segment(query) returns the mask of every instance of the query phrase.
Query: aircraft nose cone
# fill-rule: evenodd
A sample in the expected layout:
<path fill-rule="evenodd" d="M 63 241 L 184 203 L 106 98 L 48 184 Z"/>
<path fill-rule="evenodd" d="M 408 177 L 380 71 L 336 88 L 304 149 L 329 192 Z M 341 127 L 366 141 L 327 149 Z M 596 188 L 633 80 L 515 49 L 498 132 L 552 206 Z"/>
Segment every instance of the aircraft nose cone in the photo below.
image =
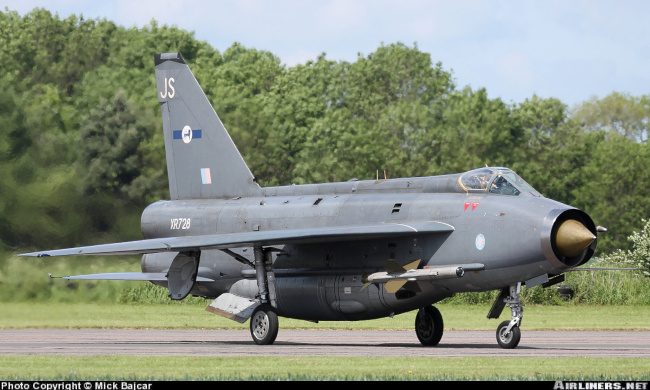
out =
<path fill-rule="evenodd" d="M 556 247 L 560 255 L 567 257 L 572 257 L 577 256 L 585 250 L 597 237 L 581 223 L 572 219 L 568 219 L 561 224 L 556 234 Z"/>

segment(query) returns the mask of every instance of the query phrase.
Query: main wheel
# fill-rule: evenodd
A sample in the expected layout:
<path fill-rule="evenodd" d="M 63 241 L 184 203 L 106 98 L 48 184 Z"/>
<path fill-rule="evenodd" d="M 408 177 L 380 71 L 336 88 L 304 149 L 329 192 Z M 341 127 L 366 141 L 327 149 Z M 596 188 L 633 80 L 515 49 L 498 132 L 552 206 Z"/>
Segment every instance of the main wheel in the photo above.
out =
<path fill-rule="evenodd" d="M 277 337 L 279 326 L 278 316 L 270 305 L 266 304 L 262 304 L 255 309 L 250 320 L 250 331 L 254 342 L 259 345 L 269 345 L 273 343 Z"/>
<path fill-rule="evenodd" d="M 510 321 L 503 321 L 497 329 L 496 335 L 497 341 L 500 346 L 505 349 L 511 349 L 515 348 L 518 344 L 520 340 L 521 334 L 520 328 L 518 326 L 514 326 L 509 333 L 506 333 L 508 325 L 510 324 Z"/>
<path fill-rule="evenodd" d="M 434 346 L 438 344 L 442 337 L 444 324 L 442 317 L 438 309 L 433 306 L 427 306 L 420 309 L 416 315 L 415 324 L 416 335 L 423 346 Z"/>

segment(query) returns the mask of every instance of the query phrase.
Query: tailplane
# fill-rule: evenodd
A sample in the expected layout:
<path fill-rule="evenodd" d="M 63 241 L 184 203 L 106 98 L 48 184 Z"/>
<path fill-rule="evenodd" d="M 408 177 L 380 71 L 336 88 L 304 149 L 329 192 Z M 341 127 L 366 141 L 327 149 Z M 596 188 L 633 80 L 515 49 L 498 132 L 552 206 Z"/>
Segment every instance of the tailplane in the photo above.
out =
<path fill-rule="evenodd" d="M 252 174 L 209 101 L 180 53 L 155 54 L 155 68 L 157 87 L 157 94 L 161 109 L 171 199 L 196 199 L 227 198 L 259 195 L 261 191 Z"/>

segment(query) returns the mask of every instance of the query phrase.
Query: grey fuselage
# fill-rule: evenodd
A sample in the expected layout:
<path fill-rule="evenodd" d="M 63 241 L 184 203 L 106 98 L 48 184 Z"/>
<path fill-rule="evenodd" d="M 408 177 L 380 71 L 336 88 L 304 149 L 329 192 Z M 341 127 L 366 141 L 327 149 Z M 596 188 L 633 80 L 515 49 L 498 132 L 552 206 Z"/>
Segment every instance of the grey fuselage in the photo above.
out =
<path fill-rule="evenodd" d="M 286 317 L 316 321 L 372 319 L 413 310 L 439 301 L 456 293 L 496 290 L 543 275 L 559 275 L 567 268 L 584 263 L 591 255 L 589 251 L 573 258 L 561 257 L 554 249 L 552 233 L 562 219 L 579 218 L 594 231 L 593 224 L 587 215 L 576 209 L 533 193 L 523 192 L 516 196 L 479 191 L 467 191 L 459 182 L 460 174 L 429 177 L 362 181 L 260 188 L 260 195 L 225 199 L 192 199 L 155 202 L 142 214 L 142 230 L 145 238 L 155 238 L 290 229 L 300 229 L 384 223 L 408 224 L 418 221 L 435 221 L 451 225 L 454 231 L 386 239 L 328 242 L 278 246 L 272 257 L 278 315 Z M 190 294 L 213 299 L 226 291 L 253 299 L 258 291 L 254 268 L 234 260 L 232 256 L 220 250 L 203 250 L 200 255 L 198 275 L 215 282 L 197 282 Z M 476 263 L 485 264 L 485 270 L 464 273 L 464 277 L 418 282 L 421 293 L 403 289 L 391 295 L 380 285 L 364 286 L 363 276 L 383 270 L 389 258 L 402 265 L 421 259 L 420 267 Z M 142 272 L 166 272 L 177 253 L 145 254 L 142 259 Z M 239 248 L 232 251 L 253 262 L 252 248 Z M 153 282 L 165 286 L 166 282 Z"/>

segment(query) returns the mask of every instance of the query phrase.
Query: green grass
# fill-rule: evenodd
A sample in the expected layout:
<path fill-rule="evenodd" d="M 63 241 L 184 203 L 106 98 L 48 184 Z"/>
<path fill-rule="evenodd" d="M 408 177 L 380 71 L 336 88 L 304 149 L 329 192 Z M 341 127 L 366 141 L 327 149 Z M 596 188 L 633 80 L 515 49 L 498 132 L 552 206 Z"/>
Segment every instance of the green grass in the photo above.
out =
<path fill-rule="evenodd" d="M 235 322 L 213 314 L 203 309 L 210 302 L 206 300 L 204 305 L 193 304 L 151 305 L 129 304 L 79 304 L 57 303 L 0 303 L 0 328 L 166 328 L 223 329 L 247 329 L 248 325 Z M 522 328 L 526 330 L 650 330 L 650 306 L 589 306 L 568 304 L 561 306 L 550 306 L 536 305 L 524 307 L 524 318 Z M 318 323 L 284 318 L 280 318 L 280 328 L 310 329 L 413 329 L 415 311 L 388 318 L 353 322 L 338 322 L 326 321 Z M 500 321 L 486 318 L 490 305 L 472 305 L 436 304 L 443 316 L 446 330 L 494 330 Z M 510 319 L 510 311 L 505 309 L 500 318 Z"/>
<path fill-rule="evenodd" d="M 650 358 L 520 358 L 468 357 L 463 358 L 403 357 L 264 357 L 257 357 L 204 357 L 182 356 L 169 357 L 147 356 L 0 356 L 0 379 L 7 380 L 292 380 L 585 380 L 647 381 L 650 377 Z M 164 328 L 247 329 L 249 324 L 240 324 L 209 313 L 201 305 L 176 303 L 167 305 L 35 303 L 0 303 L 0 328 Z M 646 306 L 590 306 L 566 304 L 562 306 L 526 306 L 524 314 L 524 329 L 529 330 L 608 330 L 650 330 L 650 308 Z M 485 318 L 490 306 L 443 304 L 437 306 L 443 315 L 447 330 L 494 330 L 499 321 Z M 280 318 L 280 328 L 321 329 L 413 329 L 414 316 L 413 312 L 389 318 L 368 321 L 316 323 Z M 502 319 L 510 315 L 504 312 Z"/>
<path fill-rule="evenodd" d="M 647 381 L 650 377 L 650 358 L 502 358 L 460 357 L 443 358 L 421 357 L 301 357 L 205 357 L 177 356 L 173 357 L 141 356 L 0 356 L 0 377 L 4 380 L 513 380 L 630 380 Z"/>

